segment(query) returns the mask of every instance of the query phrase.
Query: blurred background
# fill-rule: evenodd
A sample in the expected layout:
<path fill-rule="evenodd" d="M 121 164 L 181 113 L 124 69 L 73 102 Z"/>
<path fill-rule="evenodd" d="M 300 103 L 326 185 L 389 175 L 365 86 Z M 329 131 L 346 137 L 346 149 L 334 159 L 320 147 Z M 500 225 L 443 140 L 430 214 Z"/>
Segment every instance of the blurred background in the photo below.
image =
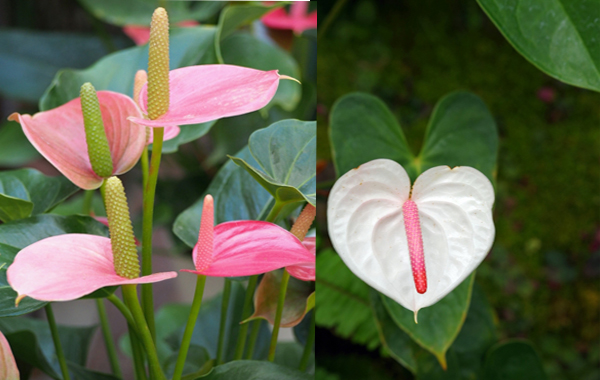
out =
<path fill-rule="evenodd" d="M 339 97 L 356 90 L 379 96 L 397 117 L 415 154 L 419 151 L 426 127 L 435 103 L 447 93 L 458 90 L 472 91 L 483 99 L 496 120 L 500 136 L 494 217 L 497 232 L 493 250 L 477 270 L 476 282 L 485 292 L 494 309 L 500 339 L 523 337 L 533 341 L 550 379 L 600 379 L 600 102 L 600 94 L 567 85 L 545 75 L 514 50 L 473 0 L 454 0 L 442 2 L 433 0 L 372 1 L 366 0 L 330 1 L 319 2 L 318 97 L 319 221 L 322 250 L 329 247 L 325 221 L 326 199 L 335 177 L 328 140 L 328 116 L 333 104 Z M 377 345 L 360 336 L 364 326 L 349 334 L 317 326 L 317 379 L 411 379 L 412 375 L 391 358 L 382 358 Z M 330 24 L 327 19 L 335 4 L 341 5 L 339 12 Z"/>

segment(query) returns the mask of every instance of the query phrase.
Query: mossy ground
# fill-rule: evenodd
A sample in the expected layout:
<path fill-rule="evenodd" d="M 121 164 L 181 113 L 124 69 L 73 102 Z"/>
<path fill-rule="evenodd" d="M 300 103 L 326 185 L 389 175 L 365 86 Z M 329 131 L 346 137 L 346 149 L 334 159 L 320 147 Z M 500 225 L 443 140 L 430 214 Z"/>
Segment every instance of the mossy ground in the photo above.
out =
<path fill-rule="evenodd" d="M 483 99 L 496 119 L 500 135 L 495 212 L 497 235 L 493 251 L 478 271 L 477 280 L 483 287 L 499 318 L 498 327 L 502 337 L 525 337 L 532 340 L 541 355 L 550 379 L 591 379 L 599 376 L 600 350 L 598 346 L 600 298 L 599 280 L 600 254 L 600 94 L 564 84 L 545 75 L 514 50 L 473 1 L 424 1 L 380 2 L 359 0 L 349 2 L 319 44 L 318 67 L 318 154 L 320 159 L 329 160 L 327 114 L 338 97 L 353 91 L 364 91 L 381 97 L 398 118 L 414 151 L 419 149 L 429 117 L 436 102 L 449 92 L 463 90 L 474 92 Z M 555 99 L 546 103 L 536 95 L 542 87 L 554 93 Z M 326 0 L 319 11 L 323 16 L 332 6 Z"/>

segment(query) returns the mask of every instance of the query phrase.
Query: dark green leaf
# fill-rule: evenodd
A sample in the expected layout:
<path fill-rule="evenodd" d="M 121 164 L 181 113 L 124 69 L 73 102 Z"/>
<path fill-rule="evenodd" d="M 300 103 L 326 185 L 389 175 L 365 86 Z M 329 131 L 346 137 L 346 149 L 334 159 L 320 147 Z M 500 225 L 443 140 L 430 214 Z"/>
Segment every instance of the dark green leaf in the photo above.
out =
<path fill-rule="evenodd" d="M 0 270 L 0 317 L 15 316 L 25 314 L 43 307 L 46 303 L 26 297 L 22 300 L 18 307 L 14 307 L 17 294 L 9 285 L 6 278 L 6 271 L 14 259 L 19 250 L 37 241 L 47 237 L 71 233 L 83 233 L 107 236 L 108 232 L 106 227 L 92 218 L 85 216 L 71 216 L 67 217 L 55 215 L 41 215 L 38 216 L 11 222 L 0 225 Z"/>
<path fill-rule="evenodd" d="M 272 363 L 264 361 L 251 361 L 243 360 L 241 361 L 235 361 L 215 367 L 207 376 L 200 378 L 204 380 L 308 380 L 313 379 L 313 375 L 308 374 Z"/>
<path fill-rule="evenodd" d="M 296 62 L 290 54 L 276 46 L 267 43 L 256 38 L 248 33 L 237 33 L 230 36 L 221 42 L 221 50 L 223 58 L 223 63 L 247 67 L 265 71 L 274 70 L 278 70 L 280 75 L 287 75 L 297 79 L 300 78 L 300 71 Z M 302 90 L 302 85 L 296 82 L 289 80 L 281 80 L 276 94 L 269 105 L 279 105 L 285 110 L 290 111 L 294 110 L 300 101 Z"/>
<path fill-rule="evenodd" d="M 195 4 L 188 2 L 163 2 L 156 0 L 130 0 L 126 1 L 118 0 L 105 0 L 101 1 L 87 0 L 79 0 L 80 4 L 96 17 L 104 21 L 115 25 L 122 26 L 134 25 L 141 26 L 149 26 L 153 12 L 158 6 L 164 6 L 168 13 L 170 25 L 174 25 L 181 21 L 194 20 L 204 21 L 216 14 L 225 4 L 217 1 L 203 1 Z"/>
<path fill-rule="evenodd" d="M 207 350 L 203 347 L 191 344 L 189 347 L 188 353 L 185 362 L 183 372 L 185 374 L 193 373 L 203 368 L 210 360 L 210 356 Z M 174 352 L 170 357 L 168 357 L 164 363 L 164 371 L 167 378 L 172 378 L 179 354 L 178 352 Z"/>
<path fill-rule="evenodd" d="M 15 167 L 21 166 L 35 159 L 40 157 L 40 155 L 34 147 L 29 142 L 18 123 L 14 122 L 5 122 L 0 127 L 0 166 Z"/>
<path fill-rule="evenodd" d="M 249 148 L 252 155 L 256 160 L 256 165 L 252 165 L 237 157 L 230 157 L 234 162 L 243 167 L 279 202 L 283 204 L 308 201 L 311 205 L 316 205 L 316 122 L 303 122 L 296 120 L 283 120 L 261 130 L 254 132 L 249 139 Z"/>
<path fill-rule="evenodd" d="M 417 365 L 416 378 L 419 380 L 468 380 L 460 377 L 459 366 L 455 353 L 451 350 L 447 353 L 446 358 L 447 368 L 442 368 L 439 361 L 430 353 L 422 349 L 418 349 L 416 355 L 416 367 Z"/>
<path fill-rule="evenodd" d="M 5 222 L 11 221 L 46 212 L 65 199 L 76 192 L 78 188 L 65 178 L 61 176 L 57 177 L 48 177 L 34 169 L 19 169 L 21 170 L 8 171 L 0 173 L 0 219 Z"/>
<path fill-rule="evenodd" d="M 485 361 L 483 378 L 487 380 L 499 380 L 503 379 L 520 380 L 529 380 L 534 379 L 545 380 L 547 377 L 543 369 L 542 364 L 538 355 L 531 344 L 525 340 L 510 340 L 496 345 L 490 349 Z"/>
<path fill-rule="evenodd" d="M 600 42 L 597 38 L 600 34 L 600 23 L 598 19 L 600 12 L 600 3 L 596 0 L 549 0 L 545 1 L 527 0 L 477 0 L 481 6 L 501 32 L 519 53 L 545 73 L 569 84 L 593 90 L 600 91 Z"/>
<path fill-rule="evenodd" d="M 6 97 L 32 102 L 37 102 L 58 70 L 67 67 L 76 69 L 85 67 L 95 62 L 108 52 L 98 37 L 47 31 L 4 30 L 0 32 L 0 67 L 0 94 Z M 120 47 L 125 46 L 126 40 L 123 39 L 116 41 Z"/>
<path fill-rule="evenodd" d="M 303 346 L 305 345 L 307 340 L 310 329 L 311 321 L 312 317 L 312 313 L 314 313 L 314 309 L 305 315 L 304 319 L 298 325 L 294 326 L 293 331 L 295 337 L 298 342 Z"/>
<path fill-rule="evenodd" d="M 305 348 L 296 342 L 279 342 L 277 345 L 275 358 L 274 363 L 293 369 L 298 369 L 302 355 Z M 315 359 L 313 353 L 310 359 L 307 368 L 307 373 L 314 373 Z"/>
<path fill-rule="evenodd" d="M 257 20 L 269 11 L 281 5 L 280 4 L 270 5 L 269 6 L 261 4 L 246 4 L 242 5 L 230 5 L 224 9 L 220 16 L 216 37 L 216 41 L 217 43 L 223 40 L 240 27 L 248 24 L 255 20 Z"/>
<path fill-rule="evenodd" d="M 40 110 L 46 110 L 55 108 L 69 101 L 78 97 L 81 85 L 86 82 L 91 82 L 97 90 L 109 90 L 132 96 L 135 73 L 139 70 L 147 70 L 148 60 L 148 45 L 129 48 L 106 56 L 87 69 L 83 70 L 64 69 L 57 73 L 51 85 L 40 100 Z M 214 38 L 215 28 L 208 26 L 201 26 L 190 28 L 183 28 L 172 31 L 170 39 L 170 65 L 171 69 L 202 63 L 215 63 L 214 52 Z"/>
<path fill-rule="evenodd" d="M 72 373 L 74 378 L 78 380 L 119 380 L 119 378 L 110 374 L 102 373 L 98 372 L 85 368 L 85 367 L 69 361 L 67 363 L 70 373 Z"/>
<path fill-rule="evenodd" d="M 215 199 L 215 223 L 237 220 L 259 220 L 265 217 L 272 207 L 273 199 L 268 192 L 261 187 L 244 169 L 239 167 L 232 162 L 227 162 L 219 171 L 211 183 L 205 194 L 211 194 Z M 202 196 L 197 202 L 178 216 L 173 227 L 173 232 L 184 242 L 192 248 L 197 242 L 204 196 Z M 246 147 L 235 155 L 251 165 L 258 165 Z"/>
<path fill-rule="evenodd" d="M 419 310 L 418 319 L 419 324 L 415 323 L 415 316 L 412 311 L 405 308 L 386 296 L 381 295 L 384 305 L 393 321 L 413 339 L 416 343 L 436 356 L 442 367 L 446 367 L 445 353 L 454 341 L 461 329 L 465 320 L 471 297 L 474 279 L 474 272 L 467 279 L 441 300 L 429 307 Z"/>
<path fill-rule="evenodd" d="M 334 329 L 335 333 L 341 337 L 350 339 L 356 343 L 366 345 L 370 350 L 378 347 L 380 343 L 377 329 L 369 303 L 369 294 L 372 289 L 352 273 L 337 254 L 331 250 L 326 250 L 318 254 L 316 260 L 317 269 L 316 284 L 316 311 L 316 324 L 322 327 Z"/>

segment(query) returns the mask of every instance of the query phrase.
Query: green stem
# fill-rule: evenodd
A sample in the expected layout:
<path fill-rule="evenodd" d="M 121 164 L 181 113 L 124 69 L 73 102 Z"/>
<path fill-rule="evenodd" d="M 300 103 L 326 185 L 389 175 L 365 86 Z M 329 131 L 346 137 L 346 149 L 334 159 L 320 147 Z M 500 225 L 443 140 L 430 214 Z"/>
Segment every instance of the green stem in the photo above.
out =
<path fill-rule="evenodd" d="M 93 198 L 94 190 L 85 190 L 84 195 L 82 209 L 83 214 L 88 215 L 90 215 L 92 211 L 92 202 Z"/>
<path fill-rule="evenodd" d="M 112 372 L 116 376 L 122 379 L 122 373 L 119 365 L 116 348 L 114 344 L 105 306 L 102 299 L 96 299 L 96 302 L 101 325 L 102 332 Z"/>
<path fill-rule="evenodd" d="M 162 371 L 154 343 L 153 339 L 138 300 L 136 288 L 136 284 L 127 284 L 122 286 L 123 296 L 130 308 L 131 313 L 135 322 L 136 328 L 140 337 L 147 354 L 151 375 L 158 380 L 166 380 L 164 373 Z"/>
<path fill-rule="evenodd" d="M 285 203 L 282 203 L 276 200 L 275 204 L 274 205 L 265 219 L 265 221 L 269 222 L 274 223 L 278 215 L 281 211 L 285 205 Z"/>
<path fill-rule="evenodd" d="M 316 310 L 313 309 L 311 319 L 311 323 L 305 346 L 299 367 L 299 371 L 305 372 L 312 352 L 315 339 L 315 322 Z"/>
<path fill-rule="evenodd" d="M 221 313 L 217 353 L 215 362 L 215 366 L 222 364 L 223 360 L 224 340 L 226 328 L 227 320 L 228 308 L 230 297 L 232 284 L 230 279 L 225 278 L 225 282 L 222 297 Z"/>
<path fill-rule="evenodd" d="M 253 297 L 256 287 L 258 279 L 258 275 L 254 275 L 249 278 L 242 314 L 242 321 L 250 317 L 252 310 L 252 305 Z M 239 330 L 239 334 L 234 357 L 234 360 L 239 360 L 242 358 L 245 346 L 249 324 L 249 321 L 241 325 Z"/>
<path fill-rule="evenodd" d="M 161 159 L 164 133 L 164 128 L 153 128 L 153 147 L 148 174 L 147 182 L 144 188 L 143 201 L 143 223 L 142 246 L 142 276 L 144 276 L 152 274 L 152 243 L 154 203 L 158 173 Z M 152 284 L 142 284 L 142 299 L 144 315 L 147 322 L 153 341 L 155 338 L 155 328 Z"/>
<path fill-rule="evenodd" d="M 70 377 L 67 366 L 66 361 L 59 337 L 58 330 L 52 308 L 51 303 L 48 303 L 45 307 L 46 314 L 55 348 L 56 353 L 64 380 L 70 380 Z"/>
<path fill-rule="evenodd" d="M 143 185 L 144 190 L 147 186 L 148 177 L 149 171 L 149 163 L 148 150 L 148 146 L 146 145 L 142 154 L 141 161 L 142 170 L 143 184 Z"/>
<path fill-rule="evenodd" d="M 332 9 L 328 14 L 325 19 L 318 31 L 317 40 L 320 40 L 325 34 L 345 4 L 347 0 L 338 0 Z"/>
<path fill-rule="evenodd" d="M 135 376 L 136 380 L 147 380 L 147 375 L 145 370 L 144 361 L 144 357 L 142 348 L 138 339 L 134 331 L 135 327 L 128 324 L 130 342 L 131 346 L 134 365 Z"/>
<path fill-rule="evenodd" d="M 112 294 L 106 298 L 122 313 L 128 324 L 134 326 L 136 325 L 132 315 L 129 309 L 116 295 Z"/>
<path fill-rule="evenodd" d="M 258 337 L 260 331 L 261 323 L 262 325 L 262 320 L 258 319 L 260 320 L 255 320 L 250 323 L 252 323 L 252 327 L 248 344 L 248 350 L 247 350 L 245 359 L 250 360 L 252 360 L 255 347 Z"/>
<path fill-rule="evenodd" d="M 182 375 L 189 347 L 196 322 L 201 307 L 204 289 L 206 280 L 206 276 L 198 274 L 197 279 L 196 287 L 191 309 L 184 333 L 172 379 L 175 380 L 180 380 Z"/>
<path fill-rule="evenodd" d="M 290 276 L 288 272 L 284 268 L 284 271 L 281 282 L 279 297 L 277 306 L 276 315 L 273 328 L 269 353 L 268 360 L 273 362 L 275 358 L 275 354 L 277 343 L 280 326 L 287 288 Z"/>

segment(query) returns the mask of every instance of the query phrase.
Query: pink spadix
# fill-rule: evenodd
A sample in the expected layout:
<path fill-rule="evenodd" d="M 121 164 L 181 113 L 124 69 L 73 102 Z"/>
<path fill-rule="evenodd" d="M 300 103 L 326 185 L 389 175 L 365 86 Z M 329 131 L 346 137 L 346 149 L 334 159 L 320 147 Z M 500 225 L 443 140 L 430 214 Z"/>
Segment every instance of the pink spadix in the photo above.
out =
<path fill-rule="evenodd" d="M 423 242 L 417 204 L 411 200 L 407 200 L 402 207 L 405 229 L 407 237 L 411 266 L 416 289 L 419 294 L 425 293 L 427 289 L 427 280 L 424 257 Z"/>

